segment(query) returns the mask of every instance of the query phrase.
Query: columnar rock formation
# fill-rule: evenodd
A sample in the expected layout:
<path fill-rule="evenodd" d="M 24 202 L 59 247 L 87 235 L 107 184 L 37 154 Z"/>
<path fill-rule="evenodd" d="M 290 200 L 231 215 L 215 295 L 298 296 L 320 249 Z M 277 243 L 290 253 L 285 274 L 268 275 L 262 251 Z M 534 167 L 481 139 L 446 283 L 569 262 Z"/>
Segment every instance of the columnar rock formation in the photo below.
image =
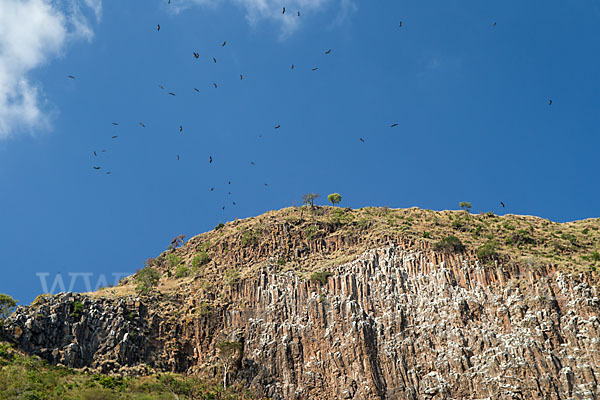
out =
<path fill-rule="evenodd" d="M 20 307 L 5 327 L 5 335 L 27 351 L 68 366 L 97 368 L 104 371 L 143 373 L 153 370 L 219 374 L 216 345 L 224 340 L 242 342 L 243 354 L 231 377 L 268 396 L 283 399 L 324 399 L 535 398 L 539 399 L 598 398 L 600 374 L 600 302 L 596 288 L 587 275 L 568 276 L 550 267 L 535 267 L 516 264 L 483 266 L 467 255 L 449 255 L 392 246 L 367 251 L 352 262 L 335 268 L 325 284 L 303 280 L 291 272 L 279 273 L 275 266 L 262 270 L 253 278 L 243 280 L 228 288 L 229 305 L 219 308 L 204 305 L 191 292 L 174 297 L 108 299 L 65 294 L 47 298 L 30 307 Z"/>

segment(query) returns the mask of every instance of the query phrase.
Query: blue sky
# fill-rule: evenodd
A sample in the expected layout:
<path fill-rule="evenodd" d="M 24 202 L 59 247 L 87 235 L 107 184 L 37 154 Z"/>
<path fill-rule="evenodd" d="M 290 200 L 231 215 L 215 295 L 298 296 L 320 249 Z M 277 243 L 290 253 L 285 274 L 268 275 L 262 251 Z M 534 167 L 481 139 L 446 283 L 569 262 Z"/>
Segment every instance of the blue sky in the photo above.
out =
<path fill-rule="evenodd" d="M 342 207 L 380 206 L 456 209 L 459 201 L 471 201 L 475 212 L 531 214 L 558 221 L 598 217 L 598 177 L 600 65 L 600 6 L 594 1 L 442 1 L 246 0 L 147 2 L 0 0 L 0 245 L 3 273 L 0 290 L 26 303 L 43 291 L 37 272 L 47 272 L 50 286 L 58 273 L 69 287 L 69 273 L 89 272 L 94 286 L 100 274 L 131 272 L 142 266 L 143 259 L 159 254 L 178 233 L 193 236 L 224 222 L 300 203 L 302 193 L 321 192 L 321 204 L 332 191 L 343 195 Z M 21 20 L 36 11 L 41 18 Z M 84 290 L 81 279 L 73 290 Z"/>

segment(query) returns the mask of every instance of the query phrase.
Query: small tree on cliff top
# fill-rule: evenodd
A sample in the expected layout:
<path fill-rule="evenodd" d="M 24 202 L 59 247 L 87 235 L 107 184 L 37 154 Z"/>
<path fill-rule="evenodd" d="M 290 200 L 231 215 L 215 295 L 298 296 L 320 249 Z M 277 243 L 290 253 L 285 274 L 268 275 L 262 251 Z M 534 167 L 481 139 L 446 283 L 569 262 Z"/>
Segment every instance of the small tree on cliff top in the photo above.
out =
<path fill-rule="evenodd" d="M 5 294 L 0 293 L 0 325 L 2 325 L 5 319 L 13 312 L 15 307 L 16 307 L 17 301 L 10 296 Z"/>
<path fill-rule="evenodd" d="M 332 203 L 333 206 L 335 206 L 335 204 L 340 203 L 342 199 L 342 196 L 338 193 L 333 193 L 328 196 L 328 200 Z"/>
<path fill-rule="evenodd" d="M 310 205 L 311 207 L 311 209 L 314 205 L 314 200 L 318 198 L 320 194 L 316 193 L 307 193 L 302 196 L 302 204 Z"/>

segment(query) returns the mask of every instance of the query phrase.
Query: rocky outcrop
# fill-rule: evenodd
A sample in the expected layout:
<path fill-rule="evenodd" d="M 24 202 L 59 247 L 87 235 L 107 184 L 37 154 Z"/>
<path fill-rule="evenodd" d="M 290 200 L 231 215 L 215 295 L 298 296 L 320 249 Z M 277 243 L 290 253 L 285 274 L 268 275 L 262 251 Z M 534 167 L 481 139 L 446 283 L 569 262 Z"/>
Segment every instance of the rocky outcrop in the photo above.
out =
<path fill-rule="evenodd" d="M 224 341 L 240 342 L 244 351 L 231 377 L 270 397 L 286 399 L 328 399 L 535 398 L 539 399 L 598 398 L 600 373 L 600 300 L 590 275 L 567 276 L 551 267 L 535 267 L 513 264 L 484 266 L 468 256 L 439 254 L 428 251 L 390 246 L 365 252 L 353 262 L 335 268 L 325 284 L 304 280 L 290 272 L 278 273 L 275 266 L 261 271 L 255 278 L 244 280 L 228 288 L 229 305 L 216 309 L 205 307 L 192 293 L 173 298 L 159 297 L 141 299 L 95 299 L 73 294 L 63 294 L 46 299 L 33 306 L 16 310 L 5 329 L 5 335 L 26 351 L 69 366 L 142 373 L 149 369 L 220 374 L 216 345 Z"/>

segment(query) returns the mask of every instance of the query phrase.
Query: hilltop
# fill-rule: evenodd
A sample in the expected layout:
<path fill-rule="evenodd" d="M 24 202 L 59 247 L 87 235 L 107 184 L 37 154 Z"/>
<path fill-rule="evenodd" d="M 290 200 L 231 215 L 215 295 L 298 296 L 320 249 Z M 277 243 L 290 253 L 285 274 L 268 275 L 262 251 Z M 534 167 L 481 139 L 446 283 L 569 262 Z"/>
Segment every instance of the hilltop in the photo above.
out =
<path fill-rule="evenodd" d="M 268 212 L 259 216 L 221 224 L 213 230 L 193 237 L 180 247 L 168 250 L 149 260 L 148 264 L 162 273 L 158 291 L 173 292 L 182 286 L 204 292 L 211 292 L 250 276 L 267 265 L 276 265 L 281 273 L 290 271 L 307 280 L 312 275 L 348 262 L 365 251 L 392 242 L 401 243 L 409 249 L 433 250 L 440 241 L 450 236 L 456 236 L 464 246 L 464 254 L 485 264 L 496 261 L 522 263 L 534 269 L 547 264 L 568 273 L 594 273 L 600 261 L 600 218 L 560 223 L 533 216 L 507 215 L 499 216 L 492 213 L 473 214 L 463 211 L 435 211 L 416 208 L 404 209 L 393 209 L 385 207 L 370 207 L 355 209 L 324 206 L 294 207 Z M 136 284 L 134 278 L 127 278 L 119 287 L 100 291 L 102 295 L 134 294 Z"/>

